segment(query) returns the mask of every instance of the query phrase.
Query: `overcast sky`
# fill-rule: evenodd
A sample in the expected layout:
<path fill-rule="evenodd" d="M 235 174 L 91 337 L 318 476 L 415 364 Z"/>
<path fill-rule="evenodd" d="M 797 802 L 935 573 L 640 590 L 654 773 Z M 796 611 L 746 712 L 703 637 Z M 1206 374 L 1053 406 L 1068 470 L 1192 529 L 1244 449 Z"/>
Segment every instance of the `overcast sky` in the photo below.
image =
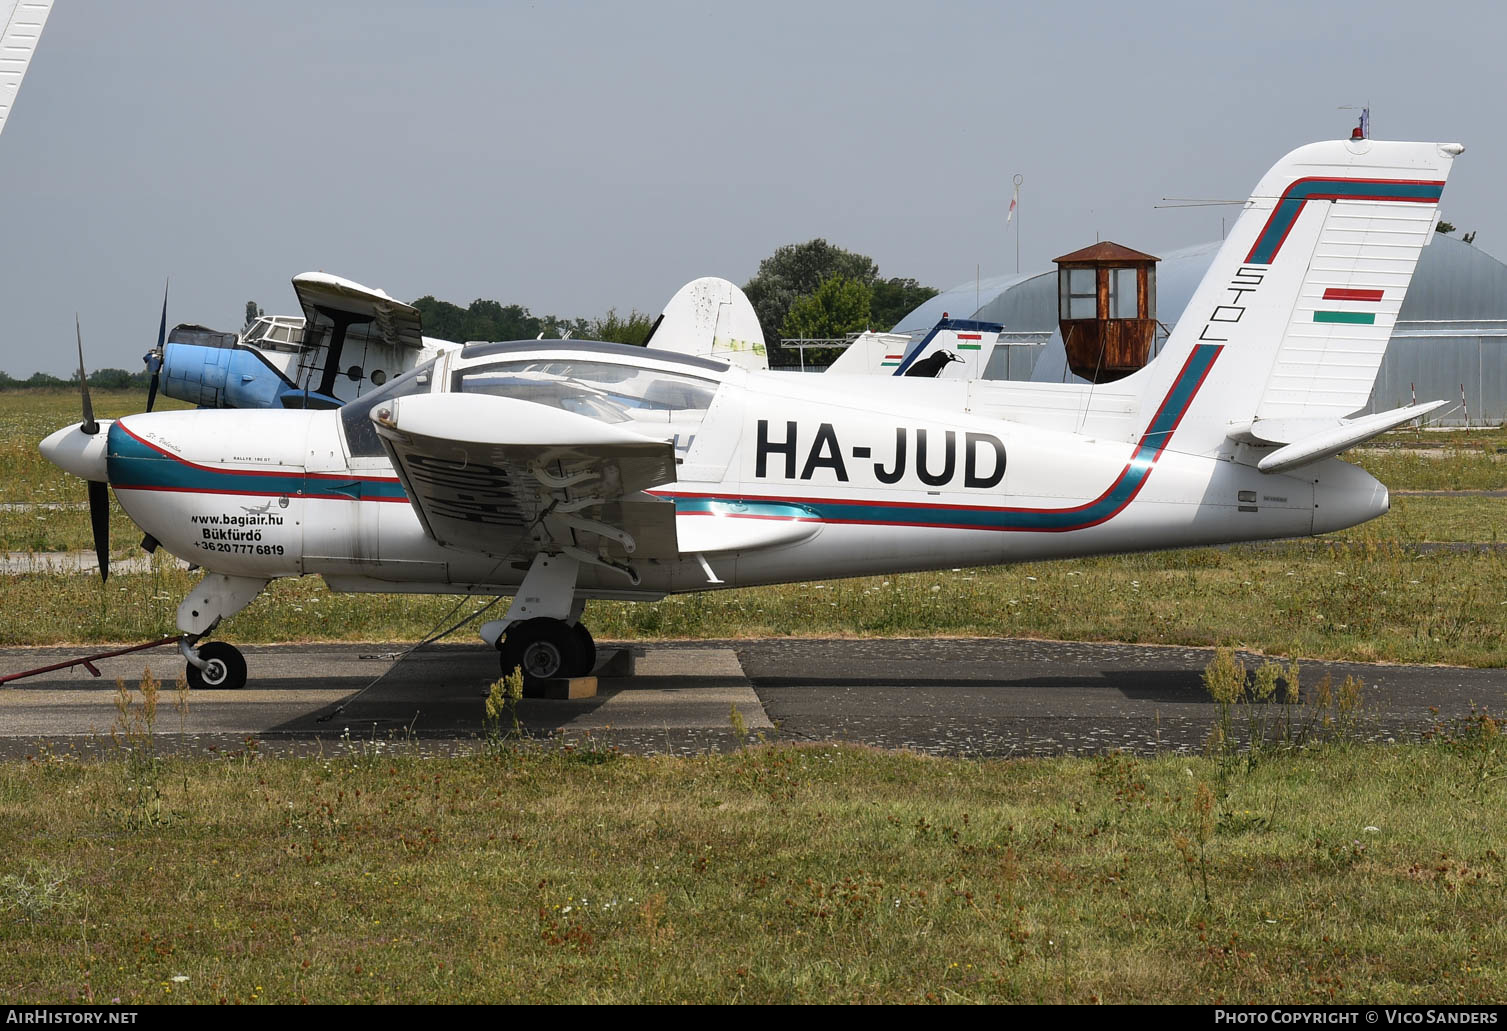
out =
<path fill-rule="evenodd" d="M 163 280 L 172 277 L 170 320 L 237 330 L 248 298 L 272 312 L 297 312 L 289 278 L 315 268 L 353 278 L 407 300 L 429 293 L 460 304 L 485 296 L 568 317 L 660 308 L 685 280 L 708 274 L 745 282 L 775 247 L 819 236 L 875 258 L 884 276 L 911 276 L 939 288 L 1014 269 L 1016 240 L 1004 221 L 1012 174 L 1021 173 L 1020 254 L 1025 271 L 1102 237 L 1155 253 L 1216 238 L 1234 208 L 1152 209 L 1162 196 L 1244 198 L 1263 172 L 1295 145 L 1345 135 L 1369 101 L 1375 138 L 1459 141 L 1468 145 L 1444 197 L 1443 212 L 1488 251 L 1507 257 L 1507 215 L 1498 193 L 1507 171 L 1500 65 L 1507 36 L 1507 6 L 1489 3 L 1031 3 L 663 3 L 359 2 L 58 0 L 0 143 L 4 244 L 0 249 L 0 369 L 18 376 L 71 369 L 73 312 L 80 313 L 90 366 L 135 368 L 155 337 Z"/>

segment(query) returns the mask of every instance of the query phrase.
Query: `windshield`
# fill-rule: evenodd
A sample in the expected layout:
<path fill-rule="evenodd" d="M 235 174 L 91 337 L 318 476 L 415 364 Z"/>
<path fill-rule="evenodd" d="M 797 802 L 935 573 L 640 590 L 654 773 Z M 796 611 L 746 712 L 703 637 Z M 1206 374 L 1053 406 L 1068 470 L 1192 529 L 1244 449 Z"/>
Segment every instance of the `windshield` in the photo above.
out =
<path fill-rule="evenodd" d="M 340 414 L 351 456 L 381 456 L 384 452 L 374 425 L 369 418 L 370 410 L 380 402 L 393 398 L 429 392 L 437 359 L 431 360 L 396 378 L 343 407 Z"/>

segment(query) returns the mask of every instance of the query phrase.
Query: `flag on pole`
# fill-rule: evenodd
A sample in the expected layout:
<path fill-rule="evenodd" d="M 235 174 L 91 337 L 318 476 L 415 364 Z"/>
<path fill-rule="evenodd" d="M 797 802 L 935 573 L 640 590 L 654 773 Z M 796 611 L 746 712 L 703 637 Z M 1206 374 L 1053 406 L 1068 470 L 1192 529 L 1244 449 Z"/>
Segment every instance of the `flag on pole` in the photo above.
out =
<path fill-rule="evenodd" d="M 1007 214 L 1007 225 L 1011 222 L 1015 213 L 1017 207 L 1020 184 L 1016 182 L 1014 188 L 1011 201 L 1010 201 Z"/>

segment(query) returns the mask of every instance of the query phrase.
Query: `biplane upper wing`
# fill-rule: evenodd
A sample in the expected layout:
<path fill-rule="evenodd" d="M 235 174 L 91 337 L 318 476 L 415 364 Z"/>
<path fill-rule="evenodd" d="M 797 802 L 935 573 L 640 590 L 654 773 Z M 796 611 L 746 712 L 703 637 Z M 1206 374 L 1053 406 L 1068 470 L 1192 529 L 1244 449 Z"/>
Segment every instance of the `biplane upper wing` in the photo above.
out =
<path fill-rule="evenodd" d="M 423 348 L 421 316 L 415 307 L 389 297 L 386 293 L 340 277 L 321 272 L 309 272 L 294 276 L 292 283 L 306 319 L 305 344 L 311 343 L 315 337 L 311 330 L 326 329 L 342 322 L 347 325 L 370 324 L 372 334 L 392 347 Z"/>

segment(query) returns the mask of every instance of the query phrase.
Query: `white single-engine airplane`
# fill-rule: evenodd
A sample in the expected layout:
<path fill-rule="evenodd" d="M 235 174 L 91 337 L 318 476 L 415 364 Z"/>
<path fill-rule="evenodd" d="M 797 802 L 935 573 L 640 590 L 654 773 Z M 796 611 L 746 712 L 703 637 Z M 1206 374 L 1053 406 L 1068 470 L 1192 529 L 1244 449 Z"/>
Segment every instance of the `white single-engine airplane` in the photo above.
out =
<path fill-rule="evenodd" d="M 1388 511 L 1388 489 L 1335 454 L 1445 402 L 1346 419 L 1365 404 L 1459 145 L 1351 140 L 1306 145 L 1283 158 L 1260 182 L 1162 353 L 1145 368 L 1108 386 L 767 373 L 700 356 L 590 342 L 473 343 L 444 353 L 337 410 L 166 411 L 95 423 L 90 415 L 41 443 L 50 461 L 91 482 L 91 500 L 102 502 L 107 482 L 130 517 L 167 550 L 207 570 L 177 613 L 193 686 L 238 687 L 247 679 L 245 661 L 232 645 L 201 640 L 278 577 L 320 574 L 334 591 L 475 593 L 514 597 L 504 617 L 481 628 L 507 672 L 519 665 L 532 680 L 588 672 L 596 649 L 580 619 L 586 598 L 653 600 L 666 594 L 793 581 L 1302 536 L 1346 528 Z"/>

